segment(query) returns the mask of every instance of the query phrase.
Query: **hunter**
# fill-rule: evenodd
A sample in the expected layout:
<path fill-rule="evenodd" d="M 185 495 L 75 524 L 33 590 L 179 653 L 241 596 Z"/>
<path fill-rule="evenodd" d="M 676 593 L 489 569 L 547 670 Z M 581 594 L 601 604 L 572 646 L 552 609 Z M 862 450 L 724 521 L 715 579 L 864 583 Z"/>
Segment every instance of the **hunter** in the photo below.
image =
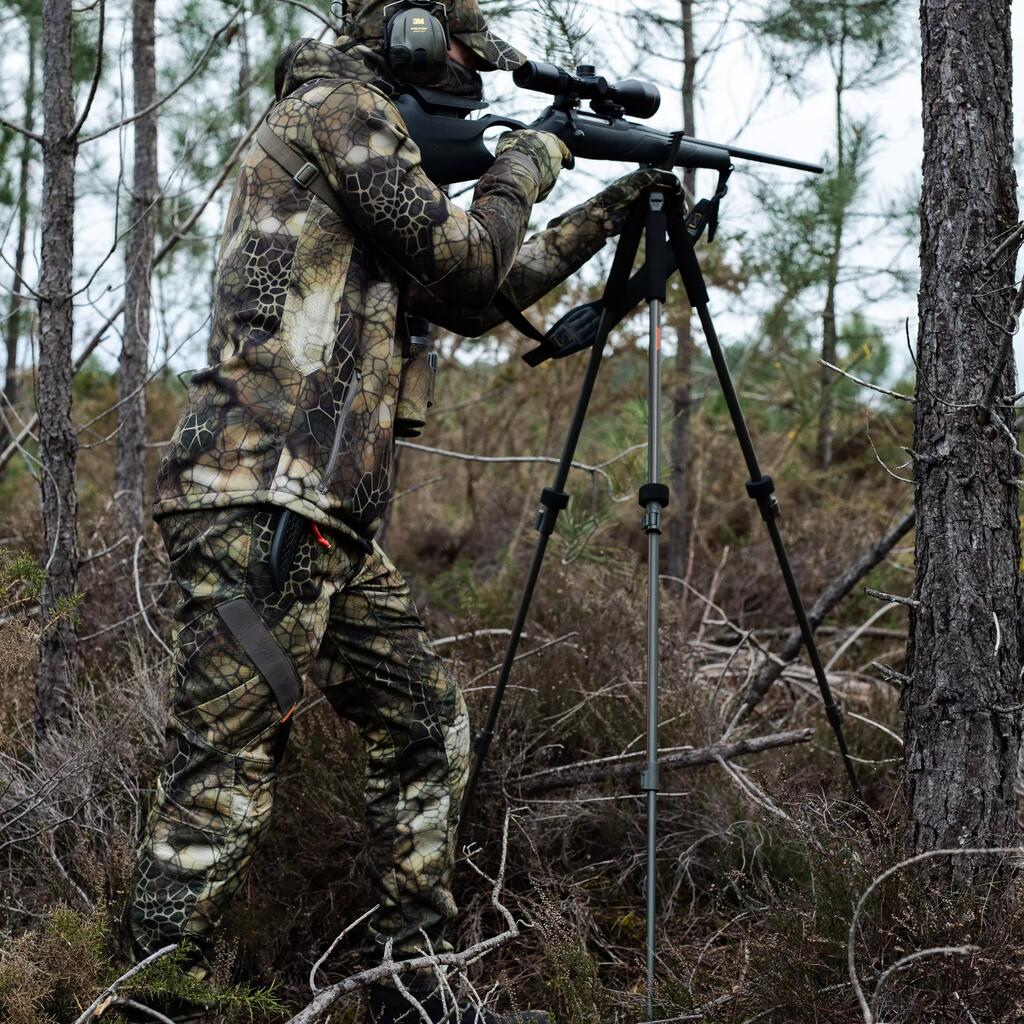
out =
<path fill-rule="evenodd" d="M 523 242 L 534 205 L 547 197 L 571 155 L 555 136 L 526 129 L 504 134 L 466 212 L 427 177 L 395 103 L 408 73 L 455 97 L 482 98 L 481 72 L 511 71 L 526 59 L 489 30 L 476 1 L 350 0 L 343 33 L 334 46 L 303 39 L 285 49 L 275 69 L 276 102 L 241 165 L 221 236 L 207 366 L 191 376 L 186 406 L 158 475 L 154 512 L 181 595 L 176 615 L 174 674 L 164 764 L 135 870 L 129 925 L 137 956 L 188 939 L 191 974 L 206 979 L 211 938 L 271 819 L 275 782 L 296 705 L 307 677 L 361 733 L 367 753 L 366 822 L 377 910 L 368 925 L 367 966 L 379 961 L 388 941 L 396 960 L 453 949 L 445 931 L 457 916 L 450 879 L 471 740 L 464 698 L 428 639 L 404 578 L 373 539 L 389 501 L 396 431 L 403 430 L 404 387 L 423 390 L 407 323 L 418 316 L 454 333 L 476 336 L 506 319 L 493 303 L 525 309 L 587 262 L 618 231 L 633 200 L 666 177 L 660 171 L 634 171 Z M 369 990 L 369 1019 L 377 1024 L 423 1018 L 390 983 Z M 434 68 L 395 42 L 396 17 L 407 42 L 412 12 L 442 43 Z M 445 1017 L 435 975 L 431 971 L 401 976 L 432 1020 Z M 465 1024 L 548 1020 L 542 1011 L 506 1016 L 468 1007 L 460 1011 Z M 203 1006 L 164 1008 L 175 1021 L 203 1019 Z"/>

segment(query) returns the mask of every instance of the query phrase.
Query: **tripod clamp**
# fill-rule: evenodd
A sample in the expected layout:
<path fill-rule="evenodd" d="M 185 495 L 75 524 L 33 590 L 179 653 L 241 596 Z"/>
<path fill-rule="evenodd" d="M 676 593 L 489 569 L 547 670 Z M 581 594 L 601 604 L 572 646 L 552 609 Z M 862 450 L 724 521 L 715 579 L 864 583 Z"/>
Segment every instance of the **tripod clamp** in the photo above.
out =
<path fill-rule="evenodd" d="M 541 507 L 538 512 L 535 527 L 538 532 L 545 536 L 549 536 L 555 531 L 558 515 L 569 505 L 569 495 L 564 491 L 549 487 L 544 487 L 539 500 Z"/>
<path fill-rule="evenodd" d="M 757 503 L 762 518 L 766 523 L 781 518 L 781 509 L 775 493 L 775 483 L 771 476 L 765 475 L 757 480 L 748 480 L 745 486 L 748 496 Z"/>
<path fill-rule="evenodd" d="M 654 533 L 661 534 L 661 513 L 670 505 L 670 491 L 666 484 L 647 482 L 640 488 L 638 504 L 646 510 L 642 523 L 645 534 L 650 534 Z"/>

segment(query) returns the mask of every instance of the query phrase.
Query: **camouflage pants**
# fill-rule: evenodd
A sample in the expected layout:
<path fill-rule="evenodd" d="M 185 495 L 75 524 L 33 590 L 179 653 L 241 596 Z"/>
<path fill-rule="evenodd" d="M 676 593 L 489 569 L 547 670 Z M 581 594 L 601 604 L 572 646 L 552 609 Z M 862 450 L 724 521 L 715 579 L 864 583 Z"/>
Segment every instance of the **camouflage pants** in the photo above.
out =
<path fill-rule="evenodd" d="M 287 740 L 289 707 L 307 675 L 318 685 L 337 711 L 358 725 L 367 748 L 366 813 L 371 869 L 380 907 L 368 929 L 377 947 L 392 938 L 396 957 L 414 956 L 427 939 L 437 951 L 446 950 L 442 929 L 455 912 L 450 883 L 458 815 L 468 761 L 469 727 L 464 701 L 425 634 L 405 581 L 379 548 L 367 554 L 351 541 L 329 533 L 330 549 L 319 543 L 312 532 L 304 539 L 284 591 L 275 591 L 269 575 L 269 549 L 277 513 L 256 507 L 174 514 L 160 521 L 173 574 L 184 592 L 177 614 L 174 675 L 165 763 L 137 863 L 131 911 L 132 938 L 143 952 L 187 937 L 202 951 L 242 878 L 270 816 L 276 772 Z M 295 692 L 282 698 L 280 682 L 290 674 Z M 201 959 L 193 970 L 201 978 L 208 969 Z"/>

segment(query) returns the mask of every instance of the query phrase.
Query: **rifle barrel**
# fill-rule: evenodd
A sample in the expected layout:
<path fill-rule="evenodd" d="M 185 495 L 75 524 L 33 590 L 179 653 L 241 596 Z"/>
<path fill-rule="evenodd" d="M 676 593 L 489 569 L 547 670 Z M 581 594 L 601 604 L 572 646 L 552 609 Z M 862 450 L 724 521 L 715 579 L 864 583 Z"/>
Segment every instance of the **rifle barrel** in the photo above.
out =
<path fill-rule="evenodd" d="M 793 169 L 816 174 L 822 174 L 825 168 L 818 164 L 795 160 L 776 155 L 715 143 L 707 142 L 696 139 L 689 139 L 694 143 L 726 149 L 731 156 L 740 159 Z"/>

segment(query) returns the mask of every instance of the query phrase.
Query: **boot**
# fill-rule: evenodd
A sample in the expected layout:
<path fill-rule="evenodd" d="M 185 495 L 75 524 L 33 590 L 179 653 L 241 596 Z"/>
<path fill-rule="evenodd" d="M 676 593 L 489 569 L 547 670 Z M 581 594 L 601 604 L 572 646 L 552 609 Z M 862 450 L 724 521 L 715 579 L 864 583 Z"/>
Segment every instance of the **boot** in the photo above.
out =
<path fill-rule="evenodd" d="M 505 1014 L 499 1014 L 486 1009 L 479 1010 L 468 1004 L 452 1007 L 449 1000 L 449 1017 L 445 1016 L 444 1002 L 437 990 L 423 993 L 410 988 L 411 993 L 421 1004 L 434 1024 L 535 1024 L 552 1024 L 552 1018 L 547 1011 L 523 1011 Z M 368 1024 L 423 1024 L 420 1014 L 396 988 L 376 983 L 369 988 Z"/>

